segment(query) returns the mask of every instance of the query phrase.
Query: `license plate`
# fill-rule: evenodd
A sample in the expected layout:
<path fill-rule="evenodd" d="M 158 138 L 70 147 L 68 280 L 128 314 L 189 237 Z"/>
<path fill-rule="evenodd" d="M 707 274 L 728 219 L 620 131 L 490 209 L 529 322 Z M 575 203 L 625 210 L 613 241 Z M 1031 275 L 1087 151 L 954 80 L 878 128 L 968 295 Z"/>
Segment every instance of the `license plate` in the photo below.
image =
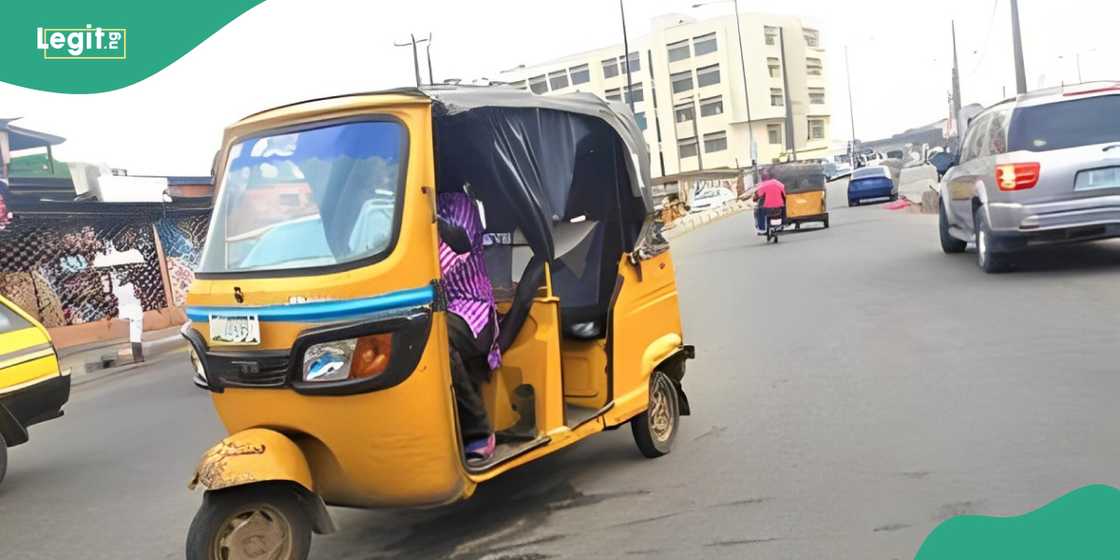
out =
<path fill-rule="evenodd" d="M 782 223 L 781 219 L 771 219 L 770 221 L 770 225 L 776 226 L 780 226 Z"/>
<path fill-rule="evenodd" d="M 231 316 L 223 316 L 209 315 L 209 324 L 210 338 L 212 342 L 228 345 L 255 345 L 260 343 L 259 317 L 255 315 Z"/>
<path fill-rule="evenodd" d="M 1120 167 L 1109 167 L 1100 169 L 1088 170 L 1079 172 L 1076 177 L 1074 191 L 1085 191 L 1101 189 L 1107 189 L 1120 187 Z"/>

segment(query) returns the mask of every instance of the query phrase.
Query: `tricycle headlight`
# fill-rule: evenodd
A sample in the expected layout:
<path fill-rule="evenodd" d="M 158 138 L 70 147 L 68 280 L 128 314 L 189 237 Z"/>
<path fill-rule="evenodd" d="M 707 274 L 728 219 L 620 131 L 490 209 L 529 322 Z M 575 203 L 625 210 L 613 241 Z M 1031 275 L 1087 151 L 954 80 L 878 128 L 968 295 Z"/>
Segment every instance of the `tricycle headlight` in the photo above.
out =
<path fill-rule="evenodd" d="M 303 380 L 310 382 L 321 382 L 345 380 L 349 376 L 351 361 L 358 339 L 346 339 L 311 345 L 304 354 L 303 363 Z"/>
<path fill-rule="evenodd" d="M 378 334 L 354 339 L 347 339 L 316 344 L 309 347 L 304 354 L 303 363 L 303 380 L 309 382 L 325 382 L 369 378 L 379 375 L 387 369 L 392 351 L 392 334 Z"/>

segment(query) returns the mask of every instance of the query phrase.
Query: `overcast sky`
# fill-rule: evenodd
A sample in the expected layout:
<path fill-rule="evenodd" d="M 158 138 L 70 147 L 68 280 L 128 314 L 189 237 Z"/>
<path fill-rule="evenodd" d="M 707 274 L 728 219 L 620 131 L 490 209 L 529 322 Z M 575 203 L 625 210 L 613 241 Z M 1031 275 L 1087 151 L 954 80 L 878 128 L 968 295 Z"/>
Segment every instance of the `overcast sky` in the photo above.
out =
<path fill-rule="evenodd" d="M 38 92 L 0 83 L 0 117 L 25 117 L 19 124 L 68 138 L 55 154 L 65 160 L 108 163 L 136 174 L 207 174 L 223 127 L 245 115 L 278 104 L 319 96 L 413 84 L 410 49 L 392 47 L 394 41 L 407 40 L 410 32 L 435 35 L 431 53 L 436 79 L 489 77 L 498 80 L 498 70 L 620 42 L 619 6 L 615 0 L 413 0 L 406 2 L 266 0 L 155 77 L 124 89 L 97 95 L 67 95 Z M 741 11 L 782 13 L 803 16 L 820 29 L 827 56 L 833 139 L 846 140 L 850 130 L 844 66 L 844 46 L 850 50 L 856 132 L 861 139 L 870 140 L 942 118 L 946 113 L 951 68 L 950 21 L 956 19 L 964 101 L 991 104 L 1014 90 L 1008 0 L 947 0 L 942 2 L 799 0 L 772 1 L 740 0 Z M 1120 44 L 1114 40 L 1120 2 L 1021 0 L 1021 12 L 1029 87 L 1077 81 L 1075 54 L 1080 52 L 1084 80 L 1120 78 L 1116 65 Z M 626 0 L 629 31 L 633 37 L 647 33 L 652 16 L 676 11 L 704 18 L 731 13 L 731 2 L 692 10 L 693 0 Z"/>

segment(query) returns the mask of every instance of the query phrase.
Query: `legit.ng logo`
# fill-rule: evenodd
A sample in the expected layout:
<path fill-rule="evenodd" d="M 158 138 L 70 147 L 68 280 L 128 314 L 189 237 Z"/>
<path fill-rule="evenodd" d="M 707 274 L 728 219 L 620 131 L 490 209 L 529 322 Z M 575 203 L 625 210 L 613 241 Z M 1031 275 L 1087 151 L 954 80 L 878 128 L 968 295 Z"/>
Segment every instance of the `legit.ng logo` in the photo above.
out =
<path fill-rule="evenodd" d="M 83 28 L 37 28 L 37 47 L 43 54 L 45 60 L 125 60 L 127 56 L 127 30 L 123 28 L 108 28 L 96 27 L 88 24 Z"/>

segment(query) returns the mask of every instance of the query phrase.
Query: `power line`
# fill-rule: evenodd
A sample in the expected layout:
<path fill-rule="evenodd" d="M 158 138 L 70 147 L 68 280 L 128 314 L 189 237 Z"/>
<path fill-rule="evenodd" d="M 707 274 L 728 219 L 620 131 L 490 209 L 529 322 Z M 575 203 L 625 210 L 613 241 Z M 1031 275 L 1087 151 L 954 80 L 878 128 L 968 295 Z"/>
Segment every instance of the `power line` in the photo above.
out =
<path fill-rule="evenodd" d="M 998 11 L 999 0 L 993 0 L 993 5 L 992 12 L 990 16 L 984 41 L 983 46 L 980 52 L 980 57 L 974 68 L 972 70 L 967 76 L 971 79 L 979 70 L 982 66 L 986 56 L 992 33 L 995 17 Z"/>

